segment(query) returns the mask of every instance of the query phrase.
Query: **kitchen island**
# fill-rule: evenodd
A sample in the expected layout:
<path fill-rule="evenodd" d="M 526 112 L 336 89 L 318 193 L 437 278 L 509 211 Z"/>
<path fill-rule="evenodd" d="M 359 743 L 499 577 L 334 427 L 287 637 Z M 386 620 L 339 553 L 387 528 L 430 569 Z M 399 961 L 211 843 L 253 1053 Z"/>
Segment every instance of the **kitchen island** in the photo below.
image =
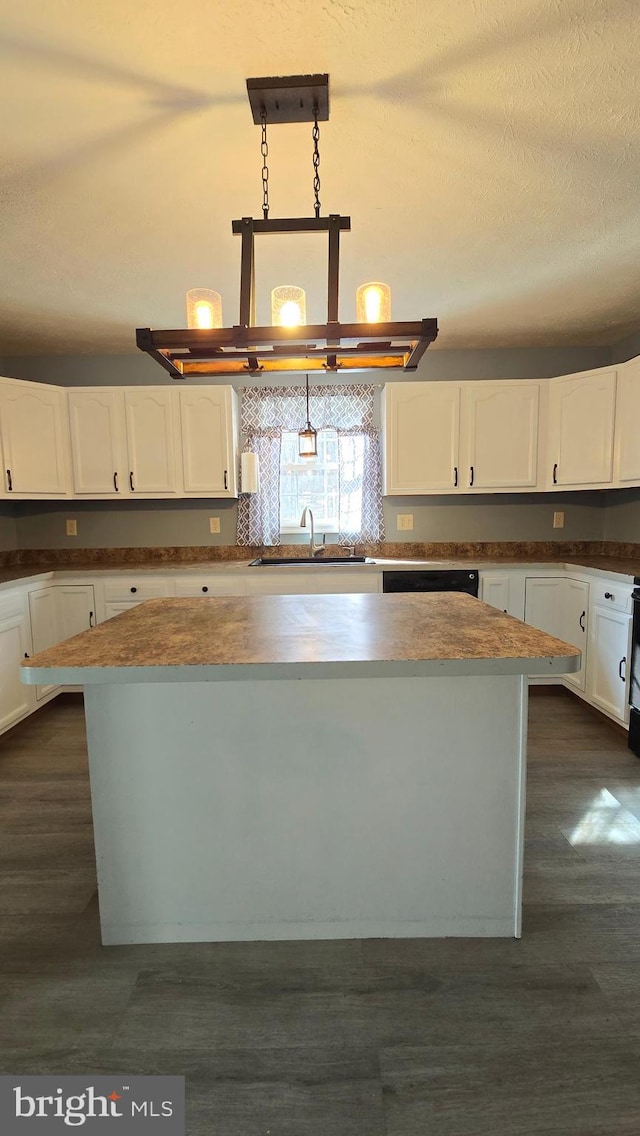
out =
<path fill-rule="evenodd" d="M 153 599 L 24 663 L 24 682 L 84 684 L 101 922 L 103 943 L 423 936 L 519 936 L 526 759 L 527 673 L 569 673 L 579 667 L 579 651 L 462 593 Z"/>

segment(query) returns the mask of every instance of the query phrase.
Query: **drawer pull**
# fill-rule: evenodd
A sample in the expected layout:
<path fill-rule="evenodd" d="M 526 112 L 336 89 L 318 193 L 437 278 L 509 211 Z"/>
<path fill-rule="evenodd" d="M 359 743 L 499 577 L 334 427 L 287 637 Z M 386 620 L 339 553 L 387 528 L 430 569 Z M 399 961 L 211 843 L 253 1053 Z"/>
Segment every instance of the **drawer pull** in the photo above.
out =
<path fill-rule="evenodd" d="M 130 589 L 131 594 L 132 593 L 136 593 L 137 592 L 137 588 L 136 586 L 132 586 Z"/>
<path fill-rule="evenodd" d="M 201 589 L 203 593 L 207 593 L 209 589 L 208 586 L 202 586 L 202 589 Z"/>
<path fill-rule="evenodd" d="M 618 670 L 619 676 L 622 682 L 626 682 L 626 657 L 623 657 L 620 661 Z M 625 669 L 625 673 L 623 675 L 622 671 L 623 665 Z"/>
<path fill-rule="evenodd" d="M 604 593 L 604 598 L 608 600 L 614 600 L 615 598 L 614 594 L 608 591 Z"/>

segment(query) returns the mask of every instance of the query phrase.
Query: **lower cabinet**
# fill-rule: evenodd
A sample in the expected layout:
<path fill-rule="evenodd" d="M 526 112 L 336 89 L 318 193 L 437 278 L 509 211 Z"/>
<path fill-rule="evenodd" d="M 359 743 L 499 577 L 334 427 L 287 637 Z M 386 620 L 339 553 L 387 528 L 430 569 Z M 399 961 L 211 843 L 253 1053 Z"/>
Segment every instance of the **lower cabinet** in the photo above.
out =
<path fill-rule="evenodd" d="M 44 651 L 60 642 L 59 624 L 57 606 L 57 590 L 56 585 L 29 592 L 28 600 L 31 629 L 31 637 L 34 654 Z M 35 697 L 38 702 L 47 697 L 57 689 L 57 684 L 48 684 L 35 686 Z"/>
<path fill-rule="evenodd" d="M 580 649 L 582 653 L 582 664 L 580 670 L 564 676 L 564 682 L 580 691 L 585 691 L 586 671 L 585 672 L 589 602 L 589 584 L 580 580 L 560 576 L 550 577 L 527 577 L 525 587 L 525 622 Z"/>
<path fill-rule="evenodd" d="M 623 723 L 628 722 L 629 715 L 628 696 L 628 684 L 631 654 L 631 616 L 627 613 L 597 604 L 592 607 L 590 622 L 587 676 L 587 693 L 590 701 L 610 716 Z"/>
<path fill-rule="evenodd" d="M 485 602 L 523 621 L 525 617 L 525 575 L 520 571 L 514 571 L 496 572 L 492 571 L 481 574 L 480 585 L 480 598 Z"/>
<path fill-rule="evenodd" d="M 33 689 L 21 683 L 19 670 L 20 664 L 31 651 L 28 606 L 25 592 L 19 591 L 7 593 L 0 598 L 0 732 L 5 731 L 33 710 Z"/>

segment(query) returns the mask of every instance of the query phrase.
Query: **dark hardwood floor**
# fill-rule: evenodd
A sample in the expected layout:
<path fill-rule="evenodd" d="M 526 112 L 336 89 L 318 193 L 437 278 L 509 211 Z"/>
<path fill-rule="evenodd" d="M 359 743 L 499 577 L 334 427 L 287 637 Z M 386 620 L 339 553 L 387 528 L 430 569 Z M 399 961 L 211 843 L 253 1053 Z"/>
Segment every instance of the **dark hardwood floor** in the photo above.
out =
<path fill-rule="evenodd" d="M 83 713 L 79 697 L 61 698 L 0 739 L 0 1073 L 185 1073 L 189 1136 L 507 1136 L 514 1134 L 638 1135 L 640 1125 L 640 762 L 627 750 L 624 732 L 566 692 L 548 688 L 531 696 L 524 933 L 522 940 L 388 940 L 100 947 Z"/>

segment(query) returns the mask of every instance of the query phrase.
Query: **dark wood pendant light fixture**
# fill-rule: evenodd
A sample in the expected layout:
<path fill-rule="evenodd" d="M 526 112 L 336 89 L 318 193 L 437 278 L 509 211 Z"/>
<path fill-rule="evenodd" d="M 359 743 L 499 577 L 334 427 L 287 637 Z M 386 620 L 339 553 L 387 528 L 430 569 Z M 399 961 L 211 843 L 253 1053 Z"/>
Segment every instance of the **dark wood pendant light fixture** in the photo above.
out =
<path fill-rule="evenodd" d="M 329 76 L 322 74 L 246 80 L 254 122 L 262 129 L 263 218 L 244 217 L 232 222 L 232 232 L 242 237 L 239 324 L 226 328 L 208 325 L 161 331 L 144 328 L 136 330 L 136 344 L 179 381 L 194 376 L 242 375 L 277 372 L 354 372 L 387 369 L 415 371 L 422 356 L 439 332 L 435 318 L 404 322 L 338 322 L 340 234 L 351 230 L 351 218 L 335 214 L 320 216 L 318 122 L 329 119 Z M 326 233 L 328 244 L 327 300 L 327 322 L 323 324 L 255 327 L 255 237 L 263 235 Z M 299 218 L 269 218 L 266 123 L 313 122 L 314 216 Z"/>

